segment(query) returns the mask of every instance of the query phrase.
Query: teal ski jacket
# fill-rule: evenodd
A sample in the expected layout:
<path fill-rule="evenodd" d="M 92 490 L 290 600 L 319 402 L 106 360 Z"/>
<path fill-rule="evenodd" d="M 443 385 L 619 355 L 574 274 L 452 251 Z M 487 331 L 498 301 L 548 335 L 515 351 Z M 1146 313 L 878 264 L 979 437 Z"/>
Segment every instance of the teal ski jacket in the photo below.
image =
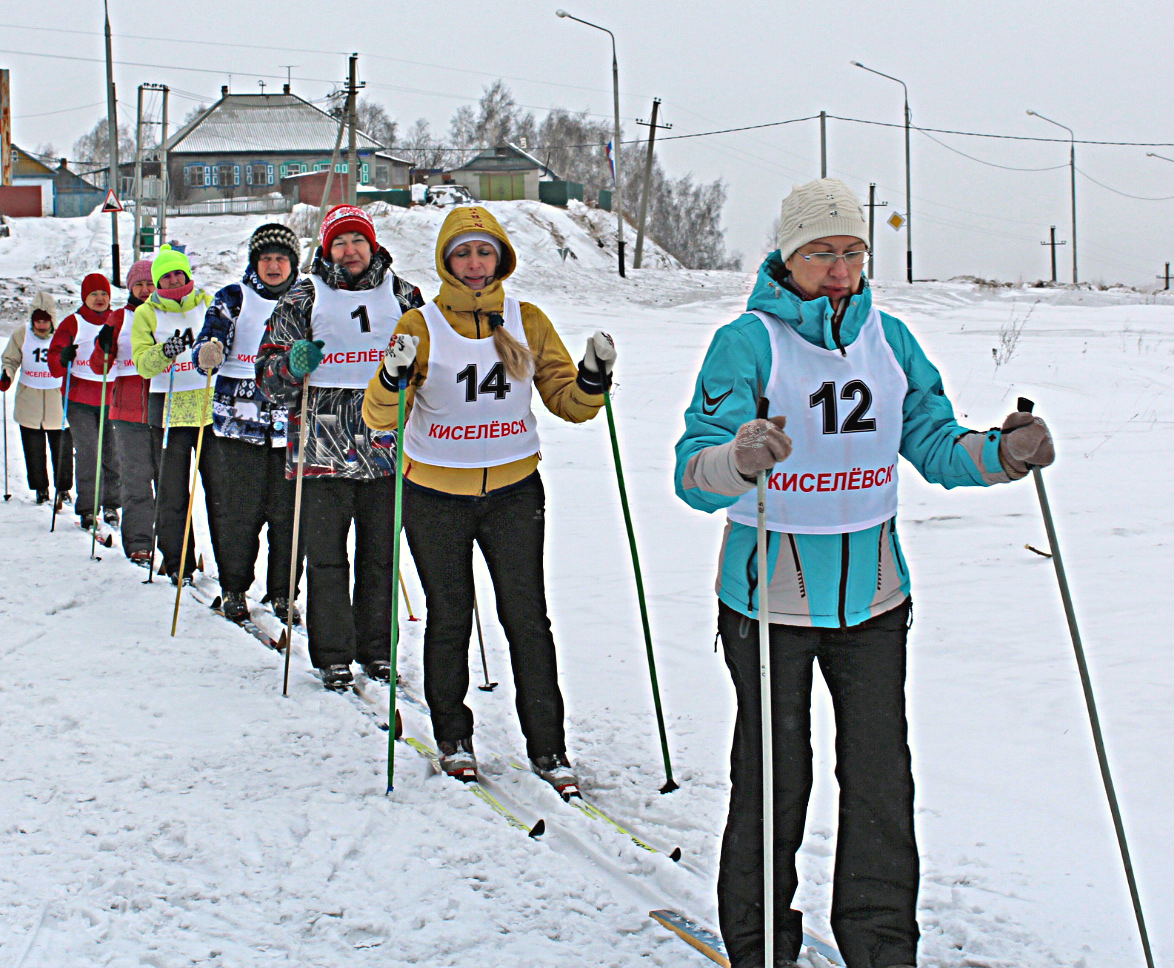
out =
<path fill-rule="evenodd" d="M 827 297 L 803 301 L 784 283 L 788 274 L 777 250 L 762 263 L 745 313 L 719 329 L 710 344 L 685 415 L 685 431 L 676 446 L 675 486 L 678 496 L 692 507 L 710 513 L 729 507 L 754 486 L 739 474 L 733 464 L 733 439 L 740 425 L 755 418 L 758 389 L 768 385 L 772 367 L 770 336 L 752 309 L 774 315 L 811 343 L 831 351 L 852 346 L 872 307 L 871 293 L 866 278 L 837 321 Z M 895 516 L 877 526 L 841 534 L 769 534 L 769 622 L 796 626 L 841 628 L 856 625 L 899 605 L 910 595 L 909 571 L 901 551 Z M 973 431 L 958 424 L 939 374 L 903 321 L 881 312 L 884 335 L 907 379 L 900 453 L 926 480 L 946 486 L 986 486 L 1011 480 L 998 459 L 999 430 Z M 719 600 L 748 617 L 757 618 L 757 538 L 755 528 L 727 520 L 716 587 Z"/>

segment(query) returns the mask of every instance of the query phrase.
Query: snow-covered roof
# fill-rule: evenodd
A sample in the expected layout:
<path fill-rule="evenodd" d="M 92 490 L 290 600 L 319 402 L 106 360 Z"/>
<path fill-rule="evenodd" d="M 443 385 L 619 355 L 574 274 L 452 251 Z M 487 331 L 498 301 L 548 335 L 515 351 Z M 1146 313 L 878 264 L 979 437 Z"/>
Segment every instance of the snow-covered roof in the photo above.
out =
<path fill-rule="evenodd" d="M 504 171 L 522 171 L 538 169 L 543 174 L 557 178 L 556 174 L 541 161 L 514 144 L 506 144 L 485 150 L 463 165 L 452 171 L 481 171 L 485 172 Z"/>
<path fill-rule="evenodd" d="M 168 152 L 187 154 L 238 153 L 278 153 L 301 152 L 330 154 L 338 134 L 338 120 L 314 105 L 293 94 L 225 94 L 221 99 L 175 133 L 167 142 Z M 385 146 L 359 130 L 356 141 L 360 152 L 383 151 Z M 346 136 L 341 146 L 345 152 Z"/>

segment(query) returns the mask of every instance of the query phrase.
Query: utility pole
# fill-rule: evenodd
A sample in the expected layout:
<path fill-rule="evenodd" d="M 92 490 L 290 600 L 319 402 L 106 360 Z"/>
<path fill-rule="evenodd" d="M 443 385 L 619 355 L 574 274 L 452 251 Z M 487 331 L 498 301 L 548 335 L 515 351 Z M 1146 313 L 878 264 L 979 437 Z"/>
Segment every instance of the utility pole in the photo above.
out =
<path fill-rule="evenodd" d="M 142 207 L 143 202 L 142 179 L 143 106 L 144 84 L 139 84 L 137 92 L 136 139 L 134 179 L 133 193 L 134 197 L 134 224 L 133 253 L 134 261 L 139 261 L 141 254 Z"/>
<path fill-rule="evenodd" d="M 826 128 L 826 111 L 820 111 L 820 140 L 821 162 L 821 178 L 827 178 L 827 151 Z"/>
<path fill-rule="evenodd" d="M 1051 283 L 1057 284 L 1057 271 L 1056 246 L 1067 244 L 1063 241 L 1056 242 L 1056 228 L 1054 225 L 1050 227 L 1050 241 L 1041 241 L 1040 244 L 1050 246 L 1051 250 Z"/>
<path fill-rule="evenodd" d="M 11 131 L 10 74 L 9 69 L 0 69 L 0 185 L 7 186 L 12 185 L 12 170 Z"/>
<path fill-rule="evenodd" d="M 159 236 L 156 243 L 157 247 L 163 244 L 166 239 L 167 205 L 169 193 L 169 169 L 168 150 L 166 146 L 168 135 L 168 123 L 169 89 L 168 85 L 162 85 L 162 122 L 159 153 L 159 190 L 160 194 L 158 204 L 159 220 Z"/>
<path fill-rule="evenodd" d="M 1170 290 L 1171 274 L 1171 262 L 1165 262 L 1165 271 L 1164 275 L 1159 275 L 1157 279 L 1164 279 L 1165 284 L 1164 286 L 1164 290 Z"/>
<path fill-rule="evenodd" d="M 347 90 L 347 115 L 349 128 L 348 155 L 347 199 L 350 205 L 357 205 L 357 183 L 360 170 L 357 152 L 357 95 L 359 90 L 366 85 L 357 85 L 357 53 L 351 53 L 349 60 L 349 74 Z"/>
<path fill-rule="evenodd" d="M 647 122 L 637 119 L 637 125 L 648 126 L 650 130 L 644 178 L 644 184 L 641 202 L 633 266 L 634 270 L 642 267 L 642 253 L 647 211 L 650 195 L 652 170 L 653 166 L 655 133 L 658 128 L 668 130 L 672 128 L 671 124 L 661 125 L 657 124 L 658 111 L 661 99 L 657 97 L 653 101 L 651 120 Z"/>
<path fill-rule="evenodd" d="M 137 203 L 136 208 L 136 258 L 142 254 L 141 235 L 145 220 L 138 215 L 138 207 L 146 202 L 154 212 L 154 245 L 156 250 L 166 238 L 166 210 L 168 191 L 166 138 L 168 133 L 169 86 L 153 83 L 140 84 L 140 117 L 142 112 L 142 96 L 144 91 L 162 92 L 162 116 L 159 142 L 152 154 L 158 165 L 157 194 L 148 199 L 141 173 L 142 138 L 141 127 L 156 124 L 150 121 L 140 121 L 139 149 L 136 153 L 136 173 L 135 178 Z"/>
<path fill-rule="evenodd" d="M 887 207 L 888 202 L 877 202 L 875 199 L 875 191 L 876 187 L 875 183 L 870 183 L 868 207 L 869 211 L 869 229 L 868 248 L 870 253 L 874 253 L 874 239 L 875 209 L 879 207 Z M 867 274 L 870 279 L 875 277 L 875 262 L 873 262 Z"/>
<path fill-rule="evenodd" d="M 118 156 L 118 134 L 116 96 L 112 66 L 112 37 L 107 5 L 104 2 L 105 20 L 105 43 L 107 78 L 108 132 L 109 146 L 109 187 L 117 195 L 119 187 L 118 178 L 119 167 Z M 112 247 L 112 284 L 121 288 L 120 271 L 120 258 L 118 220 L 118 212 L 111 212 Z"/>

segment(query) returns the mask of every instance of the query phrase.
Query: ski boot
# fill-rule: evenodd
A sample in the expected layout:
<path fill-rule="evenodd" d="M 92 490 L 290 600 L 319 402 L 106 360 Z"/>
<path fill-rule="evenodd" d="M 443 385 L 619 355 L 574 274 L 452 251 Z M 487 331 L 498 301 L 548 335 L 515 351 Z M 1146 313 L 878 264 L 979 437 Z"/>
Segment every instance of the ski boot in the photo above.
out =
<path fill-rule="evenodd" d="M 38 490 L 36 493 L 36 504 L 39 506 L 47 503 L 50 499 L 48 490 Z"/>
<path fill-rule="evenodd" d="M 230 621 L 238 623 L 250 617 L 248 605 L 245 594 L 224 590 L 222 598 L 222 610 L 225 618 Z"/>
<path fill-rule="evenodd" d="M 361 664 L 363 671 L 369 679 L 385 683 L 390 682 L 390 662 L 386 660 L 375 660 L 374 662 Z"/>
<path fill-rule="evenodd" d="M 65 504 L 71 502 L 71 496 L 69 490 L 63 490 L 58 493 L 54 507 L 54 512 L 59 513 Z"/>
<path fill-rule="evenodd" d="M 138 550 L 131 552 L 128 556 L 129 560 L 134 564 L 140 567 L 150 569 L 152 562 L 152 553 L 148 550 Z"/>
<path fill-rule="evenodd" d="M 439 766 L 442 772 L 463 782 L 472 782 L 477 780 L 475 755 L 474 755 L 472 738 L 468 737 L 457 741 L 439 741 Z"/>
<path fill-rule="evenodd" d="M 103 519 L 106 524 L 112 527 L 119 527 L 120 523 L 120 514 L 118 508 L 106 507 L 103 510 Z"/>
<path fill-rule="evenodd" d="M 79 525 L 82 531 L 90 531 L 94 528 L 95 522 L 95 518 L 93 514 L 87 511 L 88 512 L 82 512 L 79 517 Z"/>
<path fill-rule="evenodd" d="M 552 785 L 564 800 L 580 796 L 578 779 L 571 767 L 565 752 L 537 756 L 530 761 L 533 772 Z"/>
<path fill-rule="evenodd" d="M 339 692 L 345 691 L 353 685 L 353 677 L 348 664 L 333 664 L 323 667 L 319 671 L 324 686 L 327 690 Z"/>
<path fill-rule="evenodd" d="M 288 620 L 289 602 L 288 597 L 282 596 L 275 596 L 270 599 L 271 607 L 275 615 L 285 624 Z M 301 625 L 301 615 L 295 603 L 293 607 L 293 625 Z"/>

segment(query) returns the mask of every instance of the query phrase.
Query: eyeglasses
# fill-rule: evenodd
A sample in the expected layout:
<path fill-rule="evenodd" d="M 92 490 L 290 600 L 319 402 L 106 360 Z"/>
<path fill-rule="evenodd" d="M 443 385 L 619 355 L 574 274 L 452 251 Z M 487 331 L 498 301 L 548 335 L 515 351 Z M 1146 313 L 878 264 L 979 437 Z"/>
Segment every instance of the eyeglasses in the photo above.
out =
<path fill-rule="evenodd" d="M 806 254 L 799 252 L 794 253 L 808 262 L 823 268 L 829 268 L 835 265 L 837 260 L 843 259 L 847 266 L 860 267 L 866 264 L 871 256 L 867 250 L 855 250 L 841 254 L 830 252 L 818 252 Z"/>

